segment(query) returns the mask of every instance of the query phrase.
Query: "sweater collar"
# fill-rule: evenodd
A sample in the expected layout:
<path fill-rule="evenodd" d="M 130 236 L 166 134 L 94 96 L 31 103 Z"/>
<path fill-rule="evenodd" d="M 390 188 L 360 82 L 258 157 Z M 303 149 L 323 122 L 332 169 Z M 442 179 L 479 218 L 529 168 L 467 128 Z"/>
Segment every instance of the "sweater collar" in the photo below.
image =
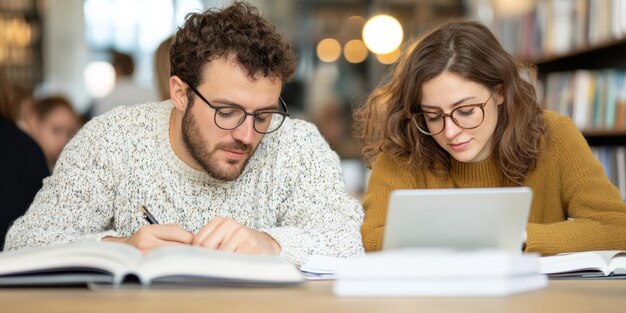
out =
<path fill-rule="evenodd" d="M 503 175 L 500 167 L 497 162 L 492 156 L 482 161 L 473 163 L 468 163 L 460 162 L 452 158 L 450 176 L 459 187 L 491 187 L 500 186 L 502 183 Z"/>

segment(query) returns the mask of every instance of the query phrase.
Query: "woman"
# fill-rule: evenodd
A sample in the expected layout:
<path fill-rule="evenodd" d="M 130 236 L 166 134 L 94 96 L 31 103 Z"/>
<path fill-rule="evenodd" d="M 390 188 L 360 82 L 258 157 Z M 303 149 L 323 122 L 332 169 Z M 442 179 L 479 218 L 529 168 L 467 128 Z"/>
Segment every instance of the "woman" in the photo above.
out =
<path fill-rule="evenodd" d="M 24 130 L 39 144 L 43 151 L 50 169 L 53 168 L 63 148 L 79 129 L 79 119 L 72 106 L 66 98 L 59 96 L 53 96 L 45 98 L 39 99 L 32 104 L 24 118 L 26 128 Z"/>
<path fill-rule="evenodd" d="M 156 74 L 156 82 L 160 100 L 162 101 L 165 100 L 170 99 L 169 81 L 171 72 L 169 54 L 170 47 L 173 40 L 173 36 L 169 36 L 161 42 L 155 52 L 154 59 L 154 70 Z"/>
<path fill-rule="evenodd" d="M 440 26 L 425 36 L 406 54 L 384 82 L 372 93 L 364 107 L 356 112 L 358 137 L 364 142 L 364 157 L 373 168 L 364 202 L 366 212 L 362 233 L 366 251 L 379 250 L 381 246 L 389 195 L 394 189 L 417 189 L 528 186 L 533 189 L 534 197 L 528 225 L 526 250 L 547 255 L 570 251 L 613 249 L 626 249 L 626 207 L 616 187 L 611 184 L 598 161 L 593 156 L 584 138 L 569 119 L 552 112 L 542 110 L 539 106 L 533 85 L 527 80 L 533 70 L 517 63 L 500 45 L 488 28 L 476 22 L 454 21 Z"/>

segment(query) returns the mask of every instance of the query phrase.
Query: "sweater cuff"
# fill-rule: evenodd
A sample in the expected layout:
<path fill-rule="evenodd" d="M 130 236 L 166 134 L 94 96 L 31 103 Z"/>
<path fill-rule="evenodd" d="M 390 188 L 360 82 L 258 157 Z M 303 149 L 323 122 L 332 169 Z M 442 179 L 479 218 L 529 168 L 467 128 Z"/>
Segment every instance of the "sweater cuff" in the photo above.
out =
<path fill-rule="evenodd" d="M 275 228 L 258 229 L 263 232 L 269 235 L 279 244 L 281 249 L 280 256 L 287 261 L 298 266 L 306 262 L 310 256 L 306 251 L 310 251 L 311 243 L 311 239 L 307 236 L 302 234 L 302 230 L 295 227 L 279 227 Z"/>
<path fill-rule="evenodd" d="M 103 241 L 103 238 L 108 237 L 120 237 L 119 233 L 117 231 L 113 230 L 108 230 L 106 231 L 87 235 L 82 241 L 88 242 L 97 241 Z"/>
<path fill-rule="evenodd" d="M 363 233 L 363 241 L 364 247 L 367 252 L 371 252 L 375 251 L 382 250 L 383 234 L 384 227 L 380 227 L 373 229 L 366 233 Z"/>

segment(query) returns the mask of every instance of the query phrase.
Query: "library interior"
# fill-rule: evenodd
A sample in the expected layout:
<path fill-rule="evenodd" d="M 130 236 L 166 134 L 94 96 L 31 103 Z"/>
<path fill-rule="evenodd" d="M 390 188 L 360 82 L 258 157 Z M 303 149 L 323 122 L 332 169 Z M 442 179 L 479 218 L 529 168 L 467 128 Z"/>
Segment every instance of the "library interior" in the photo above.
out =
<path fill-rule="evenodd" d="M 271 63 L 283 58 L 282 39 L 295 58 L 291 70 L 249 59 L 228 71 L 248 70 L 247 81 L 209 80 L 215 87 L 207 87 L 201 73 L 221 70 L 219 61 L 243 47 L 228 48 L 216 57 L 204 52 L 185 52 L 186 44 L 214 41 L 184 30 L 205 25 L 190 20 L 208 10 L 215 12 L 240 2 L 227 0 L 0 0 L 0 86 L 0 134 L 3 145 L 0 177 L 0 274 L 0 312 L 109 312 L 113 311 L 196 312 L 210 310 L 225 312 L 402 312 L 415 311 L 548 312 L 556 309 L 571 312 L 622 312 L 626 301 L 626 244 L 610 246 L 599 243 L 625 237 L 626 203 L 626 0 L 244 0 L 272 25 L 258 41 L 266 57 Z M 433 96 L 433 83 L 416 74 L 402 84 L 393 83 L 430 47 L 422 47 L 438 27 L 471 20 L 487 28 L 520 69 L 515 76 L 532 85 L 537 106 L 567 119 L 555 134 L 571 125 L 591 157 L 576 175 L 584 177 L 588 167 L 602 172 L 602 183 L 589 173 L 590 182 L 570 186 L 567 170 L 550 171 L 564 176 L 548 178 L 561 184 L 548 191 L 532 189 L 524 214 L 538 220 L 525 219 L 517 234 L 488 224 L 475 226 L 477 234 L 490 230 L 512 243 L 518 253 L 435 250 L 395 251 L 384 247 L 381 237 L 390 233 L 384 222 L 393 205 L 394 189 L 419 189 L 434 176 L 411 174 L 419 154 L 431 151 L 423 142 L 439 143 L 453 129 L 470 134 L 489 124 L 490 115 L 506 96 L 435 107 L 444 96 Z M 213 224 L 197 226 L 191 218 L 225 216 L 224 227 L 241 225 L 280 253 L 265 260 L 174 249 L 123 253 L 126 259 L 112 257 L 123 250 L 104 239 L 134 235 L 132 229 L 179 224 L 194 245 L 209 244 Z M 563 194 L 556 205 L 563 222 L 580 226 L 541 229 L 542 238 L 564 242 L 569 234 L 588 234 L 589 249 L 559 251 L 533 241 L 535 224 L 555 220 L 537 215 L 536 206 L 553 191 Z M 214 143 L 216 151 L 197 151 L 207 135 L 240 133 L 253 143 Z M 604 194 L 586 196 L 584 186 L 596 185 L 622 201 L 597 214 L 584 206 L 603 206 Z M 535 163 L 573 146 L 548 147 L 552 139 L 542 141 L 527 168 L 545 168 Z M 463 143 L 445 147 L 448 172 L 463 163 Z M 72 216 L 66 229 L 59 229 L 60 213 L 75 204 L 76 210 L 99 204 L 80 216 Z M 410 112 L 409 88 L 432 103 L 412 103 L 413 107 L 434 108 L 439 112 Z M 189 75 L 186 65 L 195 56 L 216 64 Z M 220 43 L 233 44 L 256 30 L 221 27 L 235 35 Z M 415 114 L 393 120 L 391 106 L 376 111 L 376 101 L 399 102 L 396 114 Z M 520 187 L 505 169 L 503 186 L 478 184 L 470 187 Z M 392 156 L 408 157 L 396 168 L 380 166 Z M 202 269 L 203 257 L 215 259 L 219 270 Z M 405 220 L 401 234 L 428 234 L 411 229 L 415 224 Z M 418 182 L 408 185 L 385 177 L 397 174 Z M 212 97 L 211 92 L 236 90 L 234 98 Z M 162 145 L 168 146 L 167 153 L 141 158 Z M 500 248 L 503 240 L 491 238 L 474 238 Z M 461 119 L 481 111 L 477 126 Z M 337 252 L 327 259 L 310 256 L 325 254 L 321 246 Z M 467 188 L 462 182 L 427 188 Z M 390 125 L 371 126 L 375 114 Z M 441 134 L 432 132 L 436 119 L 443 121 Z M 213 115 L 207 118 L 190 115 L 191 109 Z M 390 205 L 380 213 L 373 208 L 380 201 Z M 44 226 L 48 237 L 30 236 Z M 224 166 L 207 164 L 224 156 Z M 242 115 L 230 125 L 227 114 Z M 141 128 L 129 136 L 123 132 L 131 127 Z M 178 253 L 185 257 L 168 259 L 166 253 Z M 232 99 L 247 99 L 258 108 Z M 508 133 L 494 124 L 495 134 Z M 171 131 L 157 134 L 161 124 Z M 500 140 L 525 137 L 518 133 Z M 374 191 L 386 191 L 381 201 Z M 470 241 L 452 238 L 461 246 Z M 502 85 L 489 89 L 504 92 Z M 453 235 L 458 229 L 439 232 Z M 183 184 L 172 176 L 187 178 Z M 445 201 L 434 200 L 441 209 Z M 504 165 L 524 166 L 512 161 Z"/>

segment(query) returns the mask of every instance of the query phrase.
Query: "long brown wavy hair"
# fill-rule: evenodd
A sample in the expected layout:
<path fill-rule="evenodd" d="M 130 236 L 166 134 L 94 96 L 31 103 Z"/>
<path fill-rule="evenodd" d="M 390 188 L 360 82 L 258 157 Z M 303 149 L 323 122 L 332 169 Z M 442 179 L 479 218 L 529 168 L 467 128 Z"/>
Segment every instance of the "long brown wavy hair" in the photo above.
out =
<path fill-rule="evenodd" d="M 368 98 L 364 106 L 355 110 L 355 134 L 364 146 L 362 151 L 364 159 L 370 166 L 381 151 L 416 169 L 426 168 L 436 173 L 447 175 L 451 167 L 451 157 L 432 137 L 419 132 L 411 121 L 411 116 L 420 111 L 422 85 L 446 71 L 483 85 L 493 93 L 500 94 L 505 102 L 500 106 L 497 125 L 494 133 L 492 156 L 501 163 L 502 172 L 512 183 L 521 185 L 527 173 L 535 167 L 540 151 L 541 139 L 546 130 L 532 80 L 535 70 L 532 66 L 519 62 L 506 52 L 490 30 L 478 22 L 462 20 L 451 20 L 437 27 L 407 48 L 396 66 L 389 71 L 381 83 Z"/>

